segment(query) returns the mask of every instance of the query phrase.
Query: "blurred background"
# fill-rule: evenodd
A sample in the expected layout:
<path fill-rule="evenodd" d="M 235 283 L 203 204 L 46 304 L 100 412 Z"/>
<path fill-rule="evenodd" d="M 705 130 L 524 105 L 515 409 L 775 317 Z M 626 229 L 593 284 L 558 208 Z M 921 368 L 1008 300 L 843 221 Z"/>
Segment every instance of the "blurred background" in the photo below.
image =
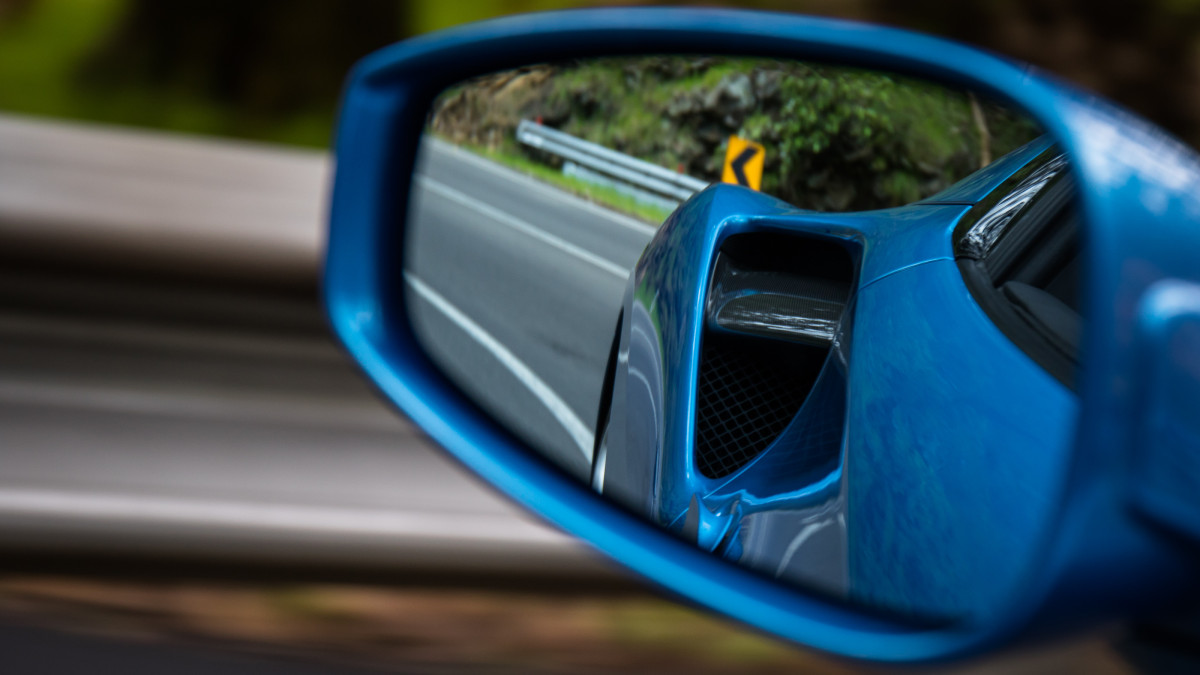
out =
<path fill-rule="evenodd" d="M 408 36 L 503 14 L 594 5 L 639 4 L 575 2 L 564 0 L 465 0 L 451 4 L 425 1 L 369 0 L 341 3 L 318 0 L 261 0 L 254 2 L 183 0 L 166 4 L 140 0 L 0 0 L 0 106 L 10 111 L 274 141 L 316 147 L 326 146 L 342 77 L 351 63 L 372 50 Z M 964 1 L 950 6 L 930 0 L 757 0 L 719 4 L 849 18 L 900 26 L 948 37 L 1026 61 L 1119 102 L 1195 145 L 1200 139 L 1200 3 L 1193 0 L 1149 0 L 1142 2 L 1068 0 Z"/>
<path fill-rule="evenodd" d="M 607 672 L 627 667 L 672 672 L 850 672 L 856 669 L 782 644 L 664 599 L 586 549 L 519 513 L 432 451 L 420 434 L 381 405 L 328 336 L 317 300 L 329 144 L 342 78 L 357 58 L 394 41 L 448 26 L 510 13 L 598 4 L 560 0 L 399 1 L 265 0 L 0 0 L 0 647 L 12 672 L 162 672 Z M 887 23 L 943 35 L 1031 63 L 1130 107 L 1196 147 L 1200 136 L 1200 1 L 975 0 L 949 4 L 927 0 L 766 0 L 736 5 Z M 1116 628 L 1061 647 L 1019 652 L 951 669 L 957 672 L 1056 671 L 1131 672 L 1127 633 Z"/>

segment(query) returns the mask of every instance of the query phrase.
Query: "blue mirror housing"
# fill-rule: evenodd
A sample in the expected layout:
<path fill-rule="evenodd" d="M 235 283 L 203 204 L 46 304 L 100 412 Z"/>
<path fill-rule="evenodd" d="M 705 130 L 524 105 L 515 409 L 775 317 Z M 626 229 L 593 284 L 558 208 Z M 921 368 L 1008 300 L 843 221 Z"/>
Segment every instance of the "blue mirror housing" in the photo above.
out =
<path fill-rule="evenodd" d="M 942 659 L 973 653 L 1011 639 L 1195 606 L 1197 559 L 1186 544 L 1200 533 L 1196 494 L 1200 445 L 1193 421 L 1200 412 L 1200 371 L 1195 358 L 1200 204 L 1196 189 L 1200 166 L 1191 150 L 1129 113 L 1013 62 L 939 39 L 882 27 L 785 15 L 718 10 L 626 9 L 553 13 L 493 21 L 400 43 L 359 63 L 348 81 L 340 122 L 323 293 L 335 332 L 382 392 L 458 460 L 512 498 L 680 596 L 796 642 L 848 657 L 897 662 Z M 1079 414 L 1060 497 L 1044 541 L 1037 542 L 1039 564 L 1018 593 L 988 615 L 949 621 L 912 621 L 868 612 L 821 595 L 808 594 L 730 565 L 609 504 L 528 453 L 520 440 L 484 414 L 443 375 L 423 351 L 408 320 L 401 265 L 411 179 L 430 102 L 446 87 L 484 72 L 539 62 L 619 54 L 700 52 L 823 61 L 898 72 L 985 93 L 1029 113 L 1070 158 L 1085 224 L 1083 365 L 1076 384 Z M 697 530 L 717 528 L 717 517 L 698 517 Z"/>

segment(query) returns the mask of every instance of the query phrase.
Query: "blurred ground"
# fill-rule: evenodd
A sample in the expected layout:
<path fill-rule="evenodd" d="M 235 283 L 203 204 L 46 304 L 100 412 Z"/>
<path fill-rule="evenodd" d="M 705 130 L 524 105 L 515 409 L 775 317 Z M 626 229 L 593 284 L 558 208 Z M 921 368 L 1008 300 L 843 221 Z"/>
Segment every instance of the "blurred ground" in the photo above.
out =
<path fill-rule="evenodd" d="M 702 675 L 724 673 L 881 673 L 894 671 L 861 668 L 793 648 L 730 623 L 646 593 L 630 592 L 548 594 L 516 590 L 485 590 L 442 587 L 298 586 L 241 586 L 198 582 L 134 583 L 57 577 L 13 576 L 0 579 L 0 622 L 103 637 L 112 642 L 184 646 L 199 654 L 252 656 L 290 663 L 408 673 L 581 673 L 646 672 Z M 1097 675 L 1135 673 L 1105 640 L 1091 637 L 1047 650 L 1028 650 L 979 662 L 920 671 L 959 675 L 1085 672 Z"/>

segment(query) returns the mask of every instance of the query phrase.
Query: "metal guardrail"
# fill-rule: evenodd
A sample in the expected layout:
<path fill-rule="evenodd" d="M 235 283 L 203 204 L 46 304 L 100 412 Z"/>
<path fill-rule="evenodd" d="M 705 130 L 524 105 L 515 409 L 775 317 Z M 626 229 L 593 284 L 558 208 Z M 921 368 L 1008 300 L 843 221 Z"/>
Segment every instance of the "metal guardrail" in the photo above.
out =
<path fill-rule="evenodd" d="M 516 134 L 518 142 L 565 159 L 564 172 L 573 173 L 587 180 L 599 180 L 623 184 L 652 201 L 676 206 L 708 186 L 707 182 L 630 156 L 529 120 L 519 122 Z"/>
<path fill-rule="evenodd" d="M 111 264 L 139 269 L 279 283 L 316 282 L 323 235 L 324 206 L 330 165 L 328 153 L 245 142 L 222 141 L 115 127 L 56 122 L 0 115 L 0 235 L 6 249 L 19 248 L 23 257 L 37 256 L 48 260 Z"/>
<path fill-rule="evenodd" d="M 0 430 L 0 568 L 70 569 L 151 570 L 169 560 L 199 572 L 221 570 L 275 577 L 288 567 L 298 576 L 410 578 L 424 572 L 491 578 L 529 577 L 611 581 L 627 578 L 582 544 L 538 522 L 467 477 L 378 399 L 328 333 L 316 295 L 330 160 L 324 153 L 0 115 Z"/>

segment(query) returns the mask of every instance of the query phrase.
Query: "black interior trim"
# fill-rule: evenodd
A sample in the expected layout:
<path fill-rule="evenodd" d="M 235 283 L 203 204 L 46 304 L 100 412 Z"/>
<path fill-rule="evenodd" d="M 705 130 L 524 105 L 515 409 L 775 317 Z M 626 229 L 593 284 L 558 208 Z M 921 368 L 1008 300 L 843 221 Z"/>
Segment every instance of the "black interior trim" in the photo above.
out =
<path fill-rule="evenodd" d="M 1011 303 L 1014 308 L 1047 343 L 1058 350 L 1066 358 L 1074 362 L 1078 352 L 1082 323 L 1079 314 L 1059 299 L 1041 288 L 1017 281 L 1009 281 L 1001 287 L 1001 291 Z"/>
<path fill-rule="evenodd" d="M 1042 321 L 1032 316 L 1028 309 L 1020 310 L 1004 292 L 995 287 L 983 261 L 960 257 L 956 262 L 969 290 L 976 301 L 993 322 L 1012 342 L 1052 376 L 1068 388 L 1074 390 L 1077 365 L 1076 352 L 1066 353 L 1061 346 L 1070 340 L 1046 338 L 1050 326 L 1059 325 L 1051 320 Z M 1078 339 L 1076 332 L 1075 344 Z"/>

